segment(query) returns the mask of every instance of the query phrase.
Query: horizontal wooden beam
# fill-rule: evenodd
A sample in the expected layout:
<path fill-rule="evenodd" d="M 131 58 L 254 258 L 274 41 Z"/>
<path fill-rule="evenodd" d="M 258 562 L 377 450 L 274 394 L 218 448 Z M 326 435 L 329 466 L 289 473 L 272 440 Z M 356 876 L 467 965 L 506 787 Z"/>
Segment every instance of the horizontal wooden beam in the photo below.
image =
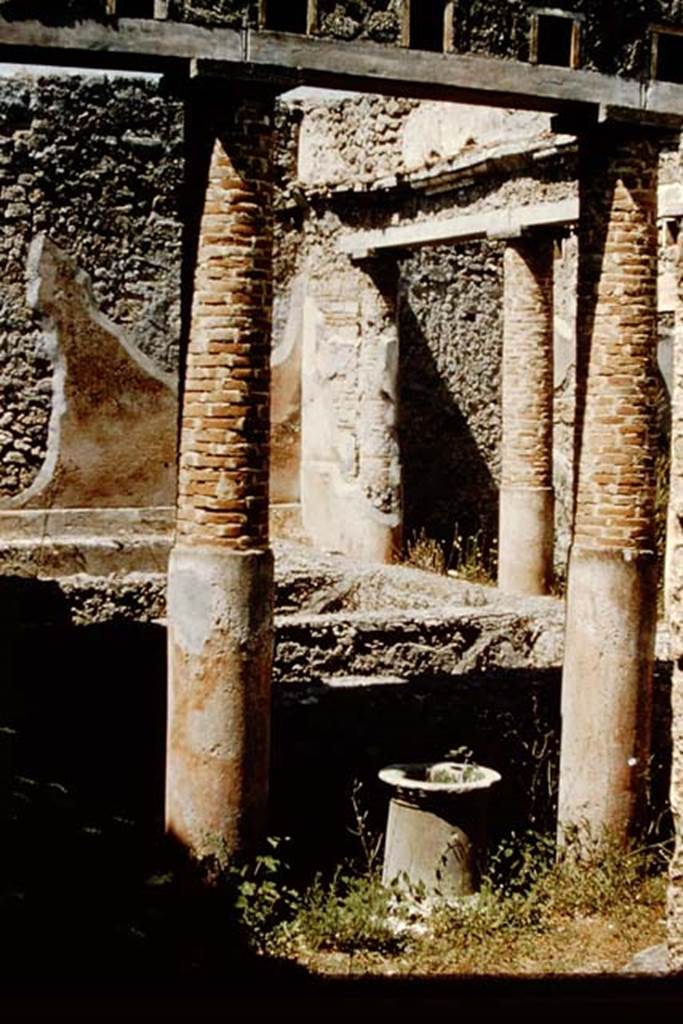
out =
<path fill-rule="evenodd" d="M 586 71 L 537 65 L 482 56 L 411 51 L 409 57 L 401 47 L 365 42 L 342 42 L 281 33 L 250 30 L 246 32 L 149 19 L 121 19 L 113 24 L 85 21 L 62 27 L 47 26 L 37 21 L 7 21 L 0 18 L 0 60 L 24 62 L 157 69 L 170 61 L 194 62 L 198 73 L 220 77 L 221 73 L 248 79 L 260 67 L 260 78 L 271 74 L 304 84 L 342 89 L 557 112 L 590 107 L 598 111 L 612 108 L 634 113 L 641 121 L 665 116 L 683 119 L 683 85 L 660 82 L 648 83 Z"/>
<path fill-rule="evenodd" d="M 394 250 L 405 250 L 486 238 L 493 239 L 515 238 L 535 229 L 566 227 L 576 223 L 579 218 L 579 197 L 571 197 L 563 200 L 490 210 L 443 219 L 431 219 L 374 230 L 351 232 L 342 237 L 339 249 L 354 259 L 363 259 Z M 660 186 L 658 197 L 658 219 L 671 219 L 683 216 L 683 186 L 676 184 Z"/>
<path fill-rule="evenodd" d="M 76 67 L 93 67 L 162 71 L 170 65 L 181 63 L 188 67 L 190 61 L 200 56 L 235 64 L 243 61 L 245 47 L 241 32 L 229 29 L 213 29 L 152 19 L 120 19 L 115 23 L 83 21 L 70 26 L 57 27 L 45 25 L 37 21 L 7 21 L 0 17 L 0 61 L 15 63 L 53 64 Z"/>

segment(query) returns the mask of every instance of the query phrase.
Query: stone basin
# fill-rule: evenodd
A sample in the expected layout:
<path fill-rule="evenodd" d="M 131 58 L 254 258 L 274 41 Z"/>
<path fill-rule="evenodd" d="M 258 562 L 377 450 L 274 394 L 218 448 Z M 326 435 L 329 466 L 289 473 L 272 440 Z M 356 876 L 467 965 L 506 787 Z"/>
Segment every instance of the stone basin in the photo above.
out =
<path fill-rule="evenodd" d="M 487 816 L 489 791 L 501 778 L 499 773 L 487 767 L 460 762 L 445 761 L 423 764 L 400 764 L 388 766 L 379 772 L 380 779 L 395 790 L 389 804 L 382 882 L 422 890 L 428 898 L 452 899 L 470 895 L 478 890 L 486 852 Z"/>

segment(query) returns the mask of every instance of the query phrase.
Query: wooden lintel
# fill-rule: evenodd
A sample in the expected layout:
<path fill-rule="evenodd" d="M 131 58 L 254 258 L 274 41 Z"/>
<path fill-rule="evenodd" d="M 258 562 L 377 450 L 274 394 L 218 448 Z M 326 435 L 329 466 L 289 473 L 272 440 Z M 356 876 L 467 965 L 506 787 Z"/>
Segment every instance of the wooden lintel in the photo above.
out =
<path fill-rule="evenodd" d="M 343 89 L 555 112 L 578 107 L 617 108 L 635 115 L 664 115 L 683 120 L 683 85 L 660 82 L 644 84 L 634 80 L 587 71 L 545 66 L 471 55 L 412 52 L 408 62 L 401 47 L 365 42 L 341 42 L 282 33 L 249 30 L 246 45 L 240 32 L 228 29 L 207 29 L 187 24 L 149 19 L 121 19 L 113 25 L 86 21 L 64 27 L 47 26 L 35 21 L 0 21 L 0 59 L 36 63 L 86 63 L 105 66 L 146 66 L 155 71 L 165 60 L 212 60 L 230 65 L 242 62 L 296 72 L 301 83 Z"/>

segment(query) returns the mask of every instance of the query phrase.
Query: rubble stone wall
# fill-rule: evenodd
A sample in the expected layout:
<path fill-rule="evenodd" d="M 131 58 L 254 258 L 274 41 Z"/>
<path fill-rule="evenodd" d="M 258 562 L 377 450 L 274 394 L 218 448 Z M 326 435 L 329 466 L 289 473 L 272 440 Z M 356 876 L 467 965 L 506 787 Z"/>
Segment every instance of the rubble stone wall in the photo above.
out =
<path fill-rule="evenodd" d="M 401 444 L 404 480 L 405 533 L 408 538 L 423 532 L 449 544 L 456 532 L 467 537 L 482 529 L 487 542 L 495 538 L 497 527 L 501 429 L 500 404 L 500 370 L 502 351 L 502 243 L 471 242 L 463 245 L 428 248 L 415 252 L 403 262 L 401 270 L 400 317 Z"/>
<path fill-rule="evenodd" d="M 45 233 L 91 277 L 95 302 L 161 370 L 177 370 L 180 324 L 181 226 L 179 204 L 183 170 L 182 121 L 178 104 L 151 79 L 27 75 L 0 79 L 0 296 L 3 310 L 0 333 L 0 495 L 13 495 L 28 487 L 44 459 L 51 397 L 51 364 L 42 349 L 42 325 L 25 300 L 26 264 L 30 244 L 37 233 Z"/>

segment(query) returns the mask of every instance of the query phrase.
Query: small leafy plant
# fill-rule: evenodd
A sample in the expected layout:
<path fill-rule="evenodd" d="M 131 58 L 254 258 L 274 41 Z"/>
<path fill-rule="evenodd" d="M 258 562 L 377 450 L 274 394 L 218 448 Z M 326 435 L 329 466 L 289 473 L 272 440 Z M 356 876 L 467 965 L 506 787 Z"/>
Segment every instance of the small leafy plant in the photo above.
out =
<path fill-rule="evenodd" d="M 432 765 L 428 772 L 428 781 L 454 785 L 475 782 L 485 776 L 480 766 L 473 761 L 473 752 L 464 745 L 447 751 L 443 761 Z"/>

